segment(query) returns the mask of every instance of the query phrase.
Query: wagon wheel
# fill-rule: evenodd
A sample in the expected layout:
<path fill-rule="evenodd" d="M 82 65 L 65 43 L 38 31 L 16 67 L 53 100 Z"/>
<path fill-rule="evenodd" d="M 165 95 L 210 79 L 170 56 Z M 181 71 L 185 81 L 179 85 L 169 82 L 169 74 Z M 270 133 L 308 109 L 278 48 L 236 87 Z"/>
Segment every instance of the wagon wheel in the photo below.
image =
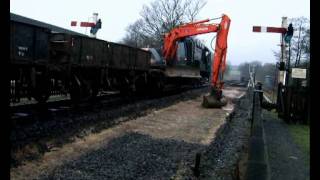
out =
<path fill-rule="evenodd" d="M 50 95 L 50 93 L 48 89 L 39 90 L 40 88 L 39 89 L 37 88 L 35 89 L 34 90 L 34 94 L 33 96 L 36 101 L 40 103 L 45 103 L 48 99 Z"/>
<path fill-rule="evenodd" d="M 124 96 L 130 96 L 131 92 L 130 85 L 132 85 L 130 81 L 126 79 L 128 78 L 125 77 L 122 79 L 121 80 L 119 88 L 120 94 Z"/>
<path fill-rule="evenodd" d="M 156 92 L 160 94 L 158 95 L 162 94 L 162 93 L 164 89 L 164 80 L 162 76 L 161 75 L 158 79 L 157 83 L 156 81 L 156 85 L 155 89 L 156 87 Z"/>
<path fill-rule="evenodd" d="M 32 97 L 39 103 L 45 103 L 48 99 L 50 95 L 50 79 L 48 74 L 46 73 L 44 74 L 36 75 L 35 80 L 35 86 L 31 88 L 32 93 Z"/>
<path fill-rule="evenodd" d="M 152 96 L 161 96 L 164 90 L 165 85 L 164 78 L 162 75 L 159 75 L 159 76 L 152 78 L 151 83 L 150 81 L 151 85 L 151 92 L 150 92 Z"/>
<path fill-rule="evenodd" d="M 119 89 L 121 95 L 125 96 L 129 96 L 130 94 L 130 90 L 127 86 L 123 85 L 121 85 L 121 87 Z"/>
<path fill-rule="evenodd" d="M 77 103 L 81 100 L 83 96 L 83 92 L 82 88 L 81 83 L 78 77 L 74 75 L 71 79 L 70 81 L 70 85 L 69 89 L 70 89 L 69 91 L 71 100 L 73 103 Z"/>
<path fill-rule="evenodd" d="M 94 100 L 97 96 L 99 91 L 98 84 L 95 80 L 90 80 L 87 84 L 88 97 L 90 100 Z"/>
<path fill-rule="evenodd" d="M 74 77 L 71 81 L 70 92 L 71 100 L 75 103 L 77 103 L 81 101 L 94 100 L 96 97 L 98 93 L 98 87 L 97 83 L 93 80 L 90 80 L 78 79 L 78 77 Z M 79 83 L 80 81 L 80 85 Z"/>
<path fill-rule="evenodd" d="M 146 89 L 147 83 L 148 82 L 146 82 L 144 77 L 139 77 L 135 82 L 135 86 L 136 90 L 135 93 L 140 96 L 141 96 L 145 95 L 148 89 L 147 87 Z"/>

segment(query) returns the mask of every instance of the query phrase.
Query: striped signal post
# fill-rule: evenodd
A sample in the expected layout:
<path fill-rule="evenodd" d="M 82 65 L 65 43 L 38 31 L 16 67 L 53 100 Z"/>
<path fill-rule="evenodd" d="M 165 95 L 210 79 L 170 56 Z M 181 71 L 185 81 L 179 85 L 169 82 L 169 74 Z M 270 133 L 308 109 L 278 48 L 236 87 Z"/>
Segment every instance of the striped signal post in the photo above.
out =
<path fill-rule="evenodd" d="M 93 22 L 80 22 L 80 27 L 89 27 L 94 28 L 96 25 L 98 21 L 98 13 L 93 13 Z M 77 26 L 77 21 L 71 21 L 71 26 Z M 93 37 L 96 38 L 96 34 L 97 30 L 95 33 L 92 33 L 90 30 L 90 34 L 92 38 Z"/>
<path fill-rule="evenodd" d="M 91 27 L 95 26 L 95 23 L 91 22 L 80 22 L 80 27 Z M 77 26 L 77 21 L 71 21 L 71 26 Z"/>
<path fill-rule="evenodd" d="M 293 29 L 291 24 L 291 33 L 289 28 L 288 30 L 287 17 L 282 17 L 282 23 L 281 27 L 269 27 L 253 26 L 253 32 L 257 32 L 276 33 L 280 33 L 281 35 L 281 54 L 279 71 L 278 80 L 278 90 L 277 103 L 277 107 L 278 117 L 282 117 L 286 120 L 290 112 L 286 102 L 287 97 L 286 84 L 288 84 L 287 79 L 288 81 L 288 74 L 287 70 L 289 66 L 289 61 L 287 57 L 286 56 L 286 51 L 285 38 L 287 33 L 289 35 L 287 36 L 293 35 Z M 289 40 L 286 41 L 290 43 L 290 39 Z"/>
<path fill-rule="evenodd" d="M 288 26 L 287 23 L 287 17 L 282 17 L 282 26 L 280 27 L 273 27 L 257 26 L 253 26 L 253 32 L 257 32 L 274 33 L 280 33 L 281 35 L 281 53 L 279 73 L 279 78 L 278 82 L 283 84 L 284 86 L 286 83 L 286 79 L 287 73 L 285 70 L 285 66 L 287 63 L 286 52 L 286 48 L 284 40 L 285 35 L 287 31 Z"/>
<path fill-rule="evenodd" d="M 277 27 L 271 27 L 257 26 L 253 26 L 253 32 L 262 32 L 277 33 L 282 33 L 282 34 L 286 33 L 287 29 L 285 28 L 279 27 L 281 28 Z"/>

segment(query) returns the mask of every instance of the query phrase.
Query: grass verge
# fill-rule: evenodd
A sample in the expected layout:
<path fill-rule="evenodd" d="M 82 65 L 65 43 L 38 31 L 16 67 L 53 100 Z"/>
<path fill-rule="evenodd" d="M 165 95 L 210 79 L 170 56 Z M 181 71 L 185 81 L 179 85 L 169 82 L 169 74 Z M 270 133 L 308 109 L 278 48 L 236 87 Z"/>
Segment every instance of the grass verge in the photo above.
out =
<path fill-rule="evenodd" d="M 299 145 L 303 152 L 307 154 L 307 158 L 308 164 L 310 161 L 310 129 L 308 125 L 307 125 L 291 124 L 293 125 L 289 125 L 289 130 L 293 137 L 295 142 Z"/>

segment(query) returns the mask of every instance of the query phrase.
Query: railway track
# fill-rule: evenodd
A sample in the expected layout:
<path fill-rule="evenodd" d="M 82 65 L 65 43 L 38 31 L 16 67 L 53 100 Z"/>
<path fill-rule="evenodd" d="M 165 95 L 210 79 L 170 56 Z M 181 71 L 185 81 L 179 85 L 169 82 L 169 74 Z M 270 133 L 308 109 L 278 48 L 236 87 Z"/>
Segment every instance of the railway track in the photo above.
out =
<path fill-rule="evenodd" d="M 30 101 L 24 102 L 17 104 L 11 104 L 10 107 L 11 116 L 11 120 L 28 119 L 33 118 L 39 114 L 44 114 L 46 113 L 48 115 L 53 114 L 51 115 L 57 114 L 60 112 L 68 111 L 76 108 L 74 104 L 73 104 L 68 96 L 61 96 L 58 100 L 52 101 L 48 101 L 48 102 L 44 104 L 40 104 L 34 101 Z M 90 102 L 88 101 L 84 101 L 76 106 L 80 107 L 90 107 L 90 105 L 94 105 L 95 102 L 99 102 L 103 103 L 110 102 L 110 103 L 116 100 L 121 98 L 120 94 L 117 92 L 108 92 L 110 93 L 105 93 L 98 96 L 97 96 L 95 100 Z"/>
<path fill-rule="evenodd" d="M 230 86 L 239 87 L 247 87 L 247 84 L 249 83 L 245 82 L 242 82 L 235 80 L 234 81 L 232 80 L 228 81 L 225 81 L 225 84 Z"/>
<path fill-rule="evenodd" d="M 158 98 L 173 95 L 185 91 L 198 88 L 207 87 L 209 84 L 205 84 L 198 86 L 184 86 L 180 88 L 172 87 L 167 87 L 165 91 L 161 94 L 157 95 L 137 95 L 129 94 L 124 96 L 117 91 L 103 92 L 98 95 L 94 100 L 84 100 L 74 105 L 68 96 L 62 96 L 56 100 L 51 100 L 44 104 L 37 103 L 36 101 L 26 101 L 21 103 L 11 104 L 10 105 L 11 120 L 16 121 L 20 119 L 32 119 L 36 120 L 35 116 L 40 114 L 53 115 L 51 116 L 58 115 L 61 111 L 61 113 L 65 113 L 65 111 L 74 111 L 81 110 L 90 109 L 97 106 L 101 107 L 111 107 L 123 104 L 125 103 L 148 99 L 151 98 Z"/>

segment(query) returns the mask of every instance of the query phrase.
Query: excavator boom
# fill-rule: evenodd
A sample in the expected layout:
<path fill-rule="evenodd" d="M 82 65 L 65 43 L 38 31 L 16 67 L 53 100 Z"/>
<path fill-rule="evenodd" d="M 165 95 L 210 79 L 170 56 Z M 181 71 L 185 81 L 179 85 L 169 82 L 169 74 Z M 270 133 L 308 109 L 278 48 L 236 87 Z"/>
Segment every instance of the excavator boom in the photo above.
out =
<path fill-rule="evenodd" d="M 212 32 L 217 32 L 219 25 L 207 24 L 199 24 L 191 23 L 193 24 L 188 24 L 175 28 L 169 33 L 165 35 L 164 47 L 163 49 L 164 57 L 166 60 L 170 60 L 174 59 L 176 53 L 177 47 L 176 42 L 183 38 L 196 35 L 209 33 Z"/>
<path fill-rule="evenodd" d="M 206 107 L 220 107 L 225 103 L 221 103 L 223 83 L 222 80 L 225 69 L 226 61 L 227 43 L 227 39 L 231 20 L 228 16 L 223 14 L 221 22 L 218 24 L 204 24 L 210 21 L 209 19 L 203 20 L 182 25 L 172 29 L 169 33 L 165 34 L 163 50 L 163 54 L 165 59 L 168 64 L 175 59 L 178 46 L 176 42 L 183 38 L 196 35 L 217 32 L 215 50 L 214 54 L 214 58 L 212 62 L 211 75 L 211 83 L 210 81 L 211 88 L 211 92 L 210 97 L 204 97 L 204 101 L 203 105 Z"/>

